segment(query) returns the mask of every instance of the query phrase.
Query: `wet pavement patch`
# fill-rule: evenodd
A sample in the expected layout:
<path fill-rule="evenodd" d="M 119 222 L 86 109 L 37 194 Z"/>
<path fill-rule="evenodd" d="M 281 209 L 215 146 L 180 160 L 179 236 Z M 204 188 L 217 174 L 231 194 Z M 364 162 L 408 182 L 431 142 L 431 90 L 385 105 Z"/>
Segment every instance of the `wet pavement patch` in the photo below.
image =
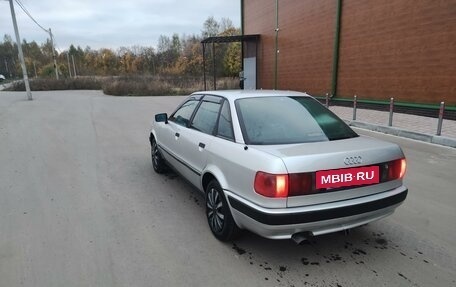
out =
<path fill-rule="evenodd" d="M 352 253 L 356 255 L 361 255 L 359 254 L 365 255 L 367 254 L 366 251 L 365 251 L 361 249 L 355 249 Z"/>
<path fill-rule="evenodd" d="M 245 249 L 242 248 L 237 246 L 234 242 L 232 248 L 233 249 L 240 255 L 242 255 L 246 253 Z"/>
<path fill-rule="evenodd" d="M 199 203 L 199 199 L 195 197 L 193 198 L 195 203 L 199 206 L 200 204 Z"/>
<path fill-rule="evenodd" d="M 330 251 L 326 247 L 325 238 L 320 242 L 314 239 L 305 243 L 295 246 L 298 250 L 300 245 L 302 249 L 301 257 L 298 252 L 295 263 L 298 265 L 302 264 L 300 270 L 304 271 L 299 277 L 300 279 L 294 277 L 295 272 L 290 270 L 296 269 L 297 266 L 286 266 L 280 262 L 274 262 L 277 264 L 270 264 L 266 261 L 256 259 L 254 255 L 234 243 L 232 249 L 240 255 L 247 253 L 245 257 L 246 263 L 259 269 L 266 275 L 264 280 L 268 280 L 280 286 L 291 286 L 297 283 L 295 280 L 302 280 L 297 286 L 341 286 L 346 285 L 336 277 L 328 282 L 320 282 L 318 278 L 313 278 L 312 273 L 329 268 L 329 264 L 337 264 L 341 266 L 353 266 L 350 268 L 367 268 L 372 278 L 379 278 L 384 275 L 371 267 L 371 263 L 376 258 L 375 253 L 384 252 L 377 249 L 388 249 L 388 252 L 396 252 L 399 258 L 418 260 L 423 262 L 429 264 L 421 251 L 414 249 L 416 251 L 404 250 L 398 245 L 388 239 L 384 233 L 373 232 L 359 236 L 359 233 L 354 236 L 347 236 L 346 239 L 337 244 L 336 249 Z M 405 276 L 403 271 L 396 270 L 398 280 L 405 280 L 413 286 L 413 281 Z M 331 241 L 333 237 L 328 236 L 328 237 Z"/>

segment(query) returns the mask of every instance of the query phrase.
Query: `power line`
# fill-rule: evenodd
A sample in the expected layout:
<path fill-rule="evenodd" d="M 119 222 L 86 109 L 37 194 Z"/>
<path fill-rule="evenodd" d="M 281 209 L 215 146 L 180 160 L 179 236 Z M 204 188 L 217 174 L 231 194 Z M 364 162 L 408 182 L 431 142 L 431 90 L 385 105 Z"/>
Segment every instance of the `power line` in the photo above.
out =
<path fill-rule="evenodd" d="M 25 7 L 23 3 L 22 4 L 20 0 L 14 0 L 25 13 L 37 26 L 50 35 L 51 41 L 51 45 L 52 53 L 56 75 L 57 80 L 59 79 L 57 63 L 56 64 L 56 59 L 54 51 L 53 37 L 50 27 L 49 30 L 46 29 L 35 20 L 31 14 Z M 13 0 L 9 0 L 11 1 Z"/>
<path fill-rule="evenodd" d="M 46 29 L 36 21 L 21 2 L 20 0 L 15 0 L 15 1 L 31 20 L 44 31 L 47 33 L 49 33 L 50 32 Z"/>

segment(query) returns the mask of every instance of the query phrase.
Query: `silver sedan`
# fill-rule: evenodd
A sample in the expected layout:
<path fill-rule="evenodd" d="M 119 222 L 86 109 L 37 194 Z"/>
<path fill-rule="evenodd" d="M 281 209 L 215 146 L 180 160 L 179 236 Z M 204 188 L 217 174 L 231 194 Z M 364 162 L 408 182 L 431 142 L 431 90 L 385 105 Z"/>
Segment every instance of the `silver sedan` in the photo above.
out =
<path fill-rule="evenodd" d="M 399 145 L 363 136 L 357 134 L 339 118 L 312 97 L 304 93 L 285 91 L 245 91 L 209 91 L 193 93 L 169 116 L 165 113 L 157 114 L 150 133 L 150 139 L 153 168 L 158 173 L 167 172 L 169 167 L 180 174 L 205 195 L 207 220 L 214 237 L 224 241 L 231 240 L 244 228 L 264 237 L 274 239 L 292 239 L 299 242 L 309 237 L 353 228 L 390 215 L 405 199 L 409 190 L 402 184 L 407 162 Z"/>

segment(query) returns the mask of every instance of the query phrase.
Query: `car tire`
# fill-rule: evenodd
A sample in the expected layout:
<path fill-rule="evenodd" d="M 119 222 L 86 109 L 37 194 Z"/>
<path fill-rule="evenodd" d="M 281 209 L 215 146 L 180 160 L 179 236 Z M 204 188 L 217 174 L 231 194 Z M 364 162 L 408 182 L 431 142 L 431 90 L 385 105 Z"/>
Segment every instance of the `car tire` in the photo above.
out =
<path fill-rule="evenodd" d="M 220 185 L 216 180 L 212 180 L 206 187 L 206 215 L 208 222 L 210 228 L 215 237 L 221 241 L 230 241 L 236 238 L 240 233 L 240 229 L 236 224 L 232 216 L 229 206 L 222 189 Z"/>
<path fill-rule="evenodd" d="M 155 172 L 161 174 L 166 172 L 167 167 L 165 162 L 158 148 L 155 138 L 152 137 L 151 142 L 151 153 L 152 165 Z"/>

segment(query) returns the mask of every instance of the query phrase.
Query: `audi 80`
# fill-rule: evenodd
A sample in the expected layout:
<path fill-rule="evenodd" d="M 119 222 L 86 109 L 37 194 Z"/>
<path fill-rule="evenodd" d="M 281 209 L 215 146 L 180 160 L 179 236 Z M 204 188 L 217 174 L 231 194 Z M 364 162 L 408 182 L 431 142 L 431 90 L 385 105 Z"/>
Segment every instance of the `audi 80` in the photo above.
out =
<path fill-rule="evenodd" d="M 304 93 L 287 91 L 240 90 L 236 91 L 208 91 L 192 93 L 169 117 L 166 113 L 156 114 L 149 137 L 153 169 L 158 173 L 165 173 L 170 166 L 205 195 L 205 211 L 210 229 L 216 238 L 223 241 L 232 240 L 243 228 L 264 237 L 274 239 L 294 239 L 297 243 L 312 236 L 350 229 L 389 216 L 406 199 L 408 189 L 402 184 L 407 162 L 399 145 L 357 134 L 343 121 L 314 98 Z"/>

